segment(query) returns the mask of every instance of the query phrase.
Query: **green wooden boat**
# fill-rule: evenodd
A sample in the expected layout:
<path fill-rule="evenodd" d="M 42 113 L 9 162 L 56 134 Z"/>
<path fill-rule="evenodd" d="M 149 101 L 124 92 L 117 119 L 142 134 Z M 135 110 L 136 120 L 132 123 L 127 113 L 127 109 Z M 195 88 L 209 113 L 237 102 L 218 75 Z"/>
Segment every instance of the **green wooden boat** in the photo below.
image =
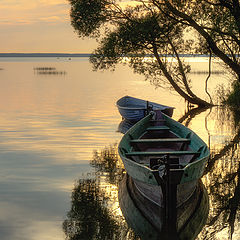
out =
<path fill-rule="evenodd" d="M 157 110 L 151 113 L 137 123 L 127 131 L 121 140 L 118 148 L 120 156 L 124 164 L 126 172 L 131 178 L 133 182 L 132 186 L 135 190 L 134 192 L 138 199 L 147 199 L 154 204 L 158 204 L 161 214 L 163 213 L 165 221 L 162 227 L 164 228 L 176 222 L 178 209 L 186 203 L 192 196 L 196 190 L 197 184 L 199 180 L 202 176 L 205 168 L 205 164 L 210 155 L 208 147 L 199 136 L 189 129 L 166 115 Z"/>
<path fill-rule="evenodd" d="M 166 169 L 166 165 L 169 165 L 171 175 L 171 184 L 182 184 L 197 180 L 202 177 L 206 162 L 209 157 L 210 153 L 208 148 L 204 141 L 196 134 L 193 131 L 159 111 L 156 111 L 151 113 L 141 120 L 128 130 L 121 140 L 118 148 L 120 156 L 127 172 L 132 178 L 145 183 L 155 185 L 159 185 Z"/>

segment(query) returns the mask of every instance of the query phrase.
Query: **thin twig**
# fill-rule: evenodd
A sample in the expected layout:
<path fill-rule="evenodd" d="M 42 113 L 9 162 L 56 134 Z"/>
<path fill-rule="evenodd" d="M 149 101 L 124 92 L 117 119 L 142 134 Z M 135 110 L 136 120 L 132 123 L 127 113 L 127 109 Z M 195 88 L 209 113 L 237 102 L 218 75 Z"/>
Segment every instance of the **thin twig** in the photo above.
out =
<path fill-rule="evenodd" d="M 208 91 L 208 81 L 211 75 L 211 64 L 212 56 L 212 52 L 209 48 L 210 52 L 209 59 L 209 73 L 206 79 L 205 84 L 205 91 L 209 97 L 210 99 L 210 103 L 212 104 L 213 103 L 212 98 L 209 92 Z"/>

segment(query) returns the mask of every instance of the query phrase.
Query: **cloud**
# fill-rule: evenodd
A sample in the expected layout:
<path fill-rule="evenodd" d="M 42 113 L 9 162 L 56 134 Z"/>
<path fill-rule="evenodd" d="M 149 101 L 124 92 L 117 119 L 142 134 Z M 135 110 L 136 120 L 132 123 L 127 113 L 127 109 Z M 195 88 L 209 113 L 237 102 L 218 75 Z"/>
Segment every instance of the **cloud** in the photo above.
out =
<path fill-rule="evenodd" d="M 39 19 L 41 22 L 57 22 L 61 21 L 61 18 L 58 16 L 46 16 L 48 17 L 43 17 Z"/>
<path fill-rule="evenodd" d="M 38 2 L 43 4 L 50 5 L 62 5 L 62 4 L 66 5 L 68 3 L 67 0 L 50 0 L 52 1 L 46 0 L 39 0 Z"/>
<path fill-rule="evenodd" d="M 70 6 L 67 0 L 30 0 L 32 1 L 26 0 L 1 0 L 0 9 L 0 26 L 7 25 L 5 26 L 13 25 L 17 26 L 22 25 L 37 24 L 35 23 L 44 22 L 44 23 L 48 22 L 51 24 L 56 24 L 60 22 L 70 22 L 69 17 L 69 12 Z M 119 3 L 123 8 L 129 6 L 135 6 L 137 3 L 137 1 L 132 1 L 126 0 L 128 1 L 123 1 Z"/>
<path fill-rule="evenodd" d="M 66 0 L 50 0 L 52 1 L 46 0 L 30 0 L 32 1 L 26 0 L 1 0 L 0 10 L 1 9 L 31 9 L 40 6 L 45 6 L 62 5 L 67 5 L 68 3 L 68 1 Z"/>
<path fill-rule="evenodd" d="M 0 25 L 26 25 L 33 24 L 41 22 L 58 23 L 60 22 L 69 21 L 69 7 L 66 0 L 36 0 L 32 1 L 24 0 L 19 1 L 15 0 L 2 0 L 0 7 Z"/>

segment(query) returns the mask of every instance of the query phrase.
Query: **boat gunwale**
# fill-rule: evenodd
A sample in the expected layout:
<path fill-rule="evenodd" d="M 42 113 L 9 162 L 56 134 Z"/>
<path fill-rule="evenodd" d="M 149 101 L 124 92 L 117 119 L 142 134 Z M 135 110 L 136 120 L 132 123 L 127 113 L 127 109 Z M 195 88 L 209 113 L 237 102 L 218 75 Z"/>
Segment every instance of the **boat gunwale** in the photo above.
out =
<path fill-rule="evenodd" d="M 144 107 L 140 108 L 139 106 L 139 108 L 135 107 L 129 107 L 121 106 L 117 105 L 118 108 L 130 110 L 145 110 L 148 108 Z M 160 108 L 160 110 L 161 110 L 161 109 Z"/>

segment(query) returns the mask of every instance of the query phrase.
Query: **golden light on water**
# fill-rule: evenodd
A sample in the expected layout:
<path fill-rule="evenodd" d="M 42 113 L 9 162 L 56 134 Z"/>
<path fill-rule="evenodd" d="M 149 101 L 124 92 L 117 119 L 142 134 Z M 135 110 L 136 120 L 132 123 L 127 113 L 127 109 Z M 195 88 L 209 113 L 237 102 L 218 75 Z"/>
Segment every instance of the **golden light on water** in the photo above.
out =
<path fill-rule="evenodd" d="M 122 216 L 122 213 L 119 205 L 118 198 L 118 186 L 116 185 L 110 184 L 105 182 L 101 180 L 100 185 L 99 185 L 104 192 L 106 197 L 109 198 L 108 207 L 113 214 L 117 219 L 120 216 Z"/>
<path fill-rule="evenodd" d="M 116 132 L 121 119 L 116 107 L 116 100 L 125 95 L 129 95 L 175 107 L 173 118 L 177 120 L 183 118 L 186 112 L 185 103 L 181 98 L 161 88 L 157 89 L 142 77 L 134 74 L 126 66 L 120 67 L 115 72 L 93 73 L 87 61 L 80 62 L 68 61 L 58 62 L 52 63 L 31 62 L 2 63 L 0 67 L 4 69 L 0 72 L 1 76 L 0 102 L 1 116 L 0 114 L 1 140 L 0 145 L 2 160 L 2 170 L 0 174 L 1 184 L 6 184 L 7 194 L 14 195 L 11 199 L 19 199 L 6 206 L 20 218 L 26 210 L 26 216 L 31 217 L 30 211 L 27 207 L 21 208 L 21 199 L 28 200 L 28 196 L 33 197 L 28 201 L 36 203 L 37 207 L 35 214 L 43 211 L 38 199 L 46 199 L 49 194 L 53 193 L 52 199 L 48 206 L 56 206 L 52 203 L 60 199 L 66 199 L 60 208 L 62 216 L 69 210 L 69 196 L 74 187 L 74 183 L 79 178 L 85 180 L 89 179 L 97 180 L 91 182 L 93 189 L 99 191 L 105 199 L 106 206 L 113 219 L 122 219 L 117 196 L 117 188 L 123 168 L 117 154 L 116 146 L 122 134 Z M 238 167 L 238 162 L 237 131 L 234 127 L 233 119 L 226 109 L 214 108 L 213 109 L 187 116 L 183 123 L 197 133 L 206 143 L 210 144 L 213 160 L 210 172 L 205 175 L 203 180 L 209 191 L 211 204 L 210 218 L 215 216 L 226 205 L 222 205 L 218 198 L 228 197 L 232 199 L 238 180 L 236 174 Z M 206 97 L 202 80 L 207 68 L 207 62 L 193 62 L 192 69 L 195 73 L 191 76 L 198 82 L 193 86 L 195 92 Z M 53 67 L 60 71 L 65 71 L 66 75 L 38 75 L 33 71 L 37 67 Z M 226 81 L 215 73 L 209 83 L 209 90 L 212 94 L 218 81 Z M 51 224 L 52 232 L 58 231 L 57 237 L 61 235 L 62 230 L 58 228 L 61 224 L 62 217 L 58 225 L 52 220 Z M 212 226 L 208 226 L 208 229 L 220 228 L 221 222 L 227 222 L 220 213 L 220 219 Z M 45 224 L 39 224 L 38 218 L 30 227 L 24 230 L 34 229 L 37 225 L 41 228 Z M 222 237 L 225 237 L 226 229 L 220 231 Z M 12 219 L 5 217 L 5 211 L 2 217 L 10 221 Z M 232 140 L 236 140 L 236 144 L 231 146 Z M 238 232 L 237 223 L 236 226 L 235 237 Z M 13 190 L 8 190 L 7 186 L 11 186 Z M 225 150 L 229 143 L 229 149 Z M 114 164 L 110 164 L 111 159 Z"/>

